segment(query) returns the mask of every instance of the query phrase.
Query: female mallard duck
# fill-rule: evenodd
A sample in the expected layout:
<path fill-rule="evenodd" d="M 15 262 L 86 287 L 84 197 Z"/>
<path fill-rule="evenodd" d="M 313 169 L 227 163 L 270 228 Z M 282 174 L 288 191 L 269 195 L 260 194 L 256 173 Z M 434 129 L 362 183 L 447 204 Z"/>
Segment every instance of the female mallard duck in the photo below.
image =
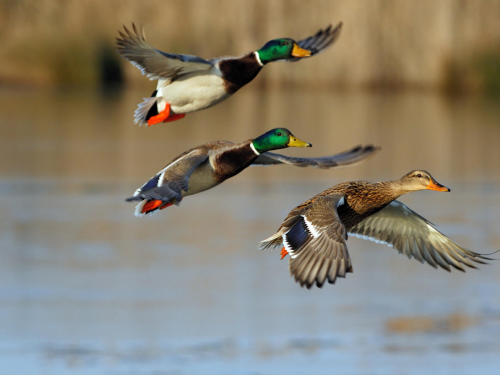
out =
<path fill-rule="evenodd" d="M 140 188 L 126 201 L 142 201 L 137 205 L 135 215 L 139 216 L 159 210 L 180 202 L 186 196 L 196 194 L 214 187 L 239 173 L 250 165 L 261 165 L 290 164 L 301 167 L 312 166 L 322 168 L 331 168 L 356 164 L 375 154 L 381 148 L 370 146 L 359 146 L 345 152 L 335 155 L 317 158 L 294 158 L 267 151 L 289 147 L 311 147 L 312 145 L 297 139 L 288 129 L 278 128 L 269 131 L 257 138 L 237 144 L 226 141 L 216 141 L 199 146 L 182 153 Z"/>
<path fill-rule="evenodd" d="M 242 87 L 254 79 L 264 65 L 270 62 L 279 60 L 294 61 L 320 53 L 333 43 L 339 37 L 342 23 L 340 23 L 333 29 L 330 24 L 325 30 L 320 30 L 314 35 L 297 42 L 289 38 L 274 39 L 268 42 L 259 50 L 237 57 L 228 57 L 206 60 L 196 56 L 166 53 L 156 49 L 147 43 L 143 27 L 139 33 L 133 23 L 133 32 L 124 27 L 124 32 L 119 31 L 121 38 L 117 38 L 117 48 L 119 53 L 137 67 L 152 80 L 158 80 L 157 89 L 153 92 L 152 97 L 144 99 L 135 112 L 135 122 L 141 124 L 146 122 L 148 126 L 162 122 L 168 122 L 181 119 L 188 113 L 205 109 L 215 105 L 228 98 Z"/>
<path fill-rule="evenodd" d="M 437 230 L 431 223 L 396 199 L 403 194 L 424 189 L 449 192 L 450 189 L 436 182 L 428 172 L 421 170 L 415 170 L 395 181 L 372 183 L 364 181 L 348 182 L 336 185 L 320 193 L 292 210 L 282 224 L 277 233 L 260 243 L 261 250 L 273 246 L 284 245 L 281 254 L 283 258 L 290 253 L 289 269 L 291 274 L 300 285 L 309 288 L 315 283 L 320 288 L 327 278 L 330 283 L 334 283 L 337 277 L 345 277 L 346 272 L 352 272 L 352 267 L 346 244 L 347 233 L 362 238 L 389 245 L 410 258 L 414 257 L 422 263 L 426 262 L 435 268 L 439 266 L 449 271 L 451 266 L 464 272 L 462 264 L 476 269 L 472 261 L 485 264 L 481 259 L 489 259 L 478 253 L 465 249 Z"/>

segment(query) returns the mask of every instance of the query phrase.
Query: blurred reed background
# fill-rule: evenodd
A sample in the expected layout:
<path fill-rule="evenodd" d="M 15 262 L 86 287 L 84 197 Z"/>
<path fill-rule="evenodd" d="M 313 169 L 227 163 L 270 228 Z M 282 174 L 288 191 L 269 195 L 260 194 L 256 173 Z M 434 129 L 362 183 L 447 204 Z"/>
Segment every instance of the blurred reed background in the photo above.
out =
<path fill-rule="evenodd" d="M 237 55 L 257 48 L 271 38 L 283 36 L 302 38 L 331 23 L 344 21 L 344 32 L 330 58 L 314 59 L 308 69 L 285 69 L 273 63 L 254 85 L 296 85 L 318 87 L 389 89 L 436 89 L 450 92 L 500 90 L 500 2 L 496 0 L 422 0 L 417 2 L 381 0 L 365 1 L 337 0 L 317 0 L 305 3 L 300 0 L 212 0 L 131 1 L 127 0 L 60 0 L 2 0 L 0 4 L 0 66 L 0 82 L 33 85 L 50 85 L 67 84 L 94 85 L 124 80 L 128 84 L 147 85 L 135 68 L 115 55 L 113 40 L 122 24 L 129 26 L 131 22 L 145 25 L 147 38 L 155 47 L 172 52 L 195 54 L 207 58 L 228 54 Z"/>

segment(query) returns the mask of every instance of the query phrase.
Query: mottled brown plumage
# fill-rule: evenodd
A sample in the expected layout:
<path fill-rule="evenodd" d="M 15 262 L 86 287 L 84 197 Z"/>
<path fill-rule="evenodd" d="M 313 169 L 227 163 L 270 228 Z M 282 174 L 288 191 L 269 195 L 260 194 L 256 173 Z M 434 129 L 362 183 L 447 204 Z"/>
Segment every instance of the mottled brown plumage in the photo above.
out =
<path fill-rule="evenodd" d="M 315 282 L 320 288 L 327 278 L 330 283 L 334 283 L 337 277 L 345 277 L 346 272 L 352 272 L 352 267 L 346 245 L 347 233 L 377 242 L 385 243 L 411 258 L 428 263 L 435 268 L 439 266 L 449 271 L 451 266 L 464 272 L 462 264 L 475 269 L 473 262 L 484 263 L 481 259 L 490 259 L 460 246 L 434 228 L 432 224 L 397 200 L 402 194 L 425 189 L 443 191 L 450 190 L 436 182 L 428 172 L 419 170 L 409 173 L 396 181 L 373 183 L 365 181 L 347 182 L 336 185 L 320 193 L 297 207 L 290 212 L 277 232 L 259 244 L 261 249 L 284 244 L 284 248 L 290 255 L 289 268 L 291 274 L 300 285 L 310 288 Z"/>

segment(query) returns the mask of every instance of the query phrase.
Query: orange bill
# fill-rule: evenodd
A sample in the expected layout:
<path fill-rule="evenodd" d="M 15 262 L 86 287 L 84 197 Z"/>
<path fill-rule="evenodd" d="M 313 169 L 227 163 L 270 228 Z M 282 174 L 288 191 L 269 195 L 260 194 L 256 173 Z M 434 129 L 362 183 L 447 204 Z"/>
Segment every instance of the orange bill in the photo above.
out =
<path fill-rule="evenodd" d="M 427 186 L 428 191 L 429 190 L 432 190 L 444 192 L 449 192 L 450 190 L 450 189 L 438 183 L 434 180 L 431 179 L 431 180 Z"/>
<path fill-rule="evenodd" d="M 294 57 L 308 57 L 312 55 L 312 52 L 308 50 L 301 48 L 298 44 L 294 43 L 294 46 L 291 55 Z"/>

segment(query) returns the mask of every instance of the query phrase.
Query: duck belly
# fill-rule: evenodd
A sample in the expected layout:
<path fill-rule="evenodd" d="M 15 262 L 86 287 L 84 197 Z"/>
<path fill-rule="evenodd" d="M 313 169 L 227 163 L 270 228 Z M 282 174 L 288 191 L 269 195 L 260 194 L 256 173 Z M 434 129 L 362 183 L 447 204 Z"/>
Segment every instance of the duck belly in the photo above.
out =
<path fill-rule="evenodd" d="M 164 86 L 159 82 L 158 86 L 157 97 L 161 98 L 157 103 L 159 112 L 164 110 L 167 102 L 169 103 L 173 112 L 178 114 L 194 112 L 216 105 L 230 96 L 225 90 L 224 81 L 218 72 L 214 69 L 215 72 L 210 71 L 198 72 L 184 76 L 174 81 L 168 85 Z"/>
<path fill-rule="evenodd" d="M 193 195 L 204 191 L 214 187 L 220 184 L 220 182 L 216 178 L 210 164 L 207 160 L 199 166 L 191 175 L 188 182 L 188 192 L 183 191 L 181 195 L 186 196 Z"/>

